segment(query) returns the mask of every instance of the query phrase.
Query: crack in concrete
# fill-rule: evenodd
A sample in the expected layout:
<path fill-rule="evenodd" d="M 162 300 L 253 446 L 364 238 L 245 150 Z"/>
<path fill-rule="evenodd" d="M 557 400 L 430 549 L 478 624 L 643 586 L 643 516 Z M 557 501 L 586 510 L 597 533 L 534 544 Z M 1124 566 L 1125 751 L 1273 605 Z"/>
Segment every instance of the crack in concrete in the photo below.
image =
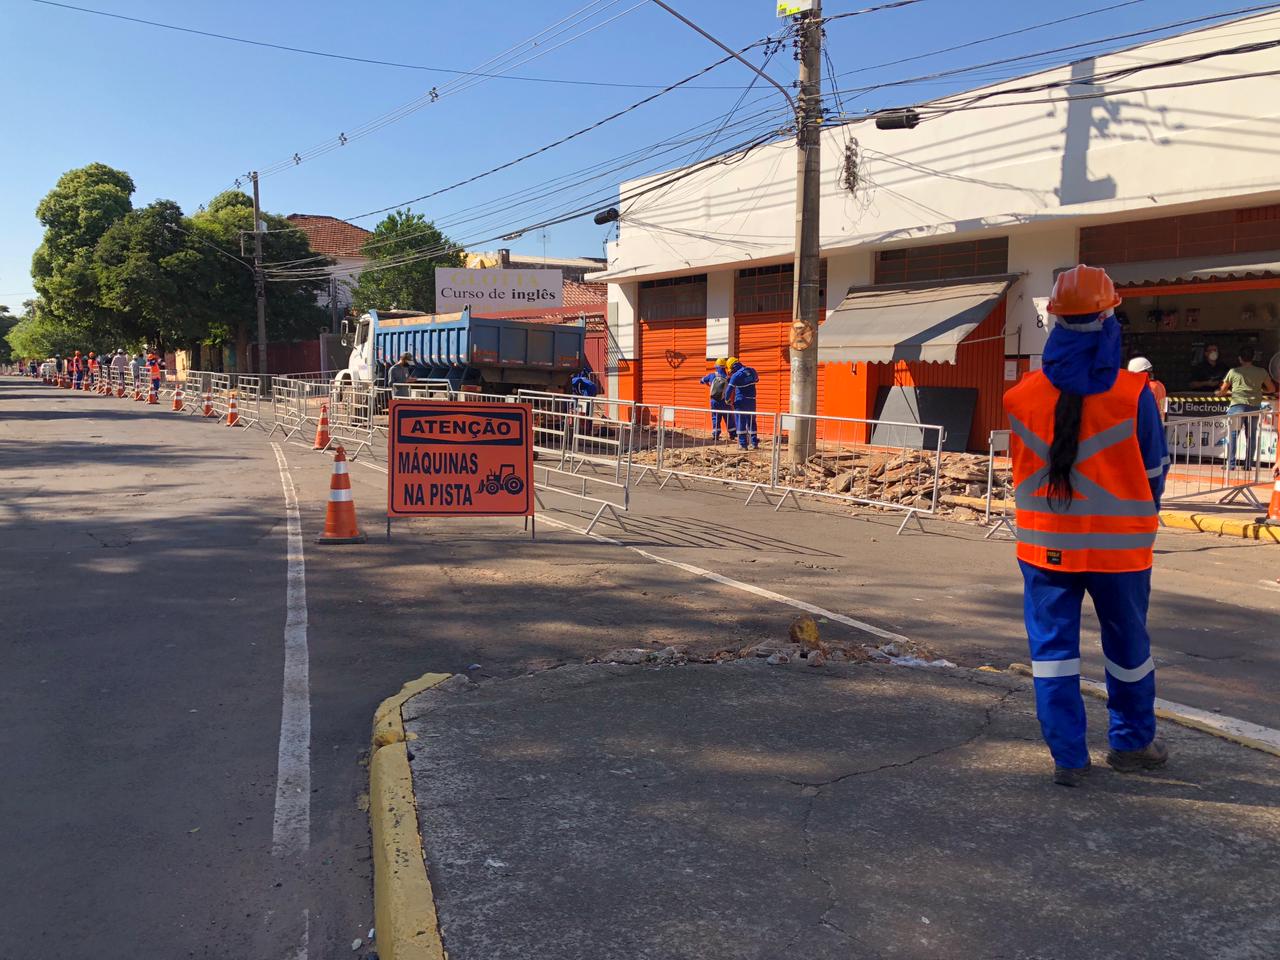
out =
<path fill-rule="evenodd" d="M 829 917 L 840 902 L 833 880 L 814 866 L 814 838 L 811 827 L 816 805 L 823 789 L 852 778 L 870 775 L 886 770 L 908 767 L 916 763 L 972 744 L 988 732 L 994 721 L 995 713 L 1014 695 L 1021 692 L 1021 688 L 1005 688 L 1005 692 L 985 708 L 983 720 L 975 732 L 961 741 L 916 756 L 906 761 L 884 764 L 871 769 L 855 771 L 818 782 L 808 782 L 782 778 L 785 782 L 802 787 L 808 801 L 802 823 L 803 854 L 802 863 L 805 872 L 822 884 L 826 891 L 826 905 L 818 921 L 820 925 L 833 931 L 850 943 L 866 951 L 868 946 Z M 800 940 L 798 933 L 783 951 L 783 955 Z M 862 953 L 873 960 L 882 960 L 882 953 Z"/>

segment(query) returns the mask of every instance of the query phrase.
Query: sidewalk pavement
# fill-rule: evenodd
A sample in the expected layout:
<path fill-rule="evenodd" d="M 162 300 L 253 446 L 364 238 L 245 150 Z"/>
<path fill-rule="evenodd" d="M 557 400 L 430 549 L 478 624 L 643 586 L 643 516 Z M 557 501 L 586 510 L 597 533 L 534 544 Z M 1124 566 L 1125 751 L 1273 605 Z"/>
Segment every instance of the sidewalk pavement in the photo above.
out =
<path fill-rule="evenodd" d="M 1074 790 L 1052 786 L 1029 682 L 1008 674 L 866 665 L 784 666 L 742 660 L 731 664 L 652 667 L 580 665 L 470 687 L 459 677 L 408 700 L 403 707 L 419 820 L 445 949 L 452 960 L 542 957 L 548 960 L 681 960 L 809 958 L 1180 958 L 1272 956 L 1280 928 L 1273 897 L 1280 884 L 1280 766 L 1275 759 L 1193 731 L 1161 725 L 1174 756 L 1166 772 L 1124 776 L 1099 765 L 1087 786 Z M 1095 765 L 1105 749 L 1105 710 L 1088 699 Z"/>

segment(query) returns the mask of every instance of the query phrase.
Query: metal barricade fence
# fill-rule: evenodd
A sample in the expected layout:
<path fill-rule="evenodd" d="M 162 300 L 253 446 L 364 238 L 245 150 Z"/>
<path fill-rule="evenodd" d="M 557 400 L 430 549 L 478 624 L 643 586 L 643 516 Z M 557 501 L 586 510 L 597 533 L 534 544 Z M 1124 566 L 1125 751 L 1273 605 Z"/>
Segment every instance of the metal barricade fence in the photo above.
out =
<path fill-rule="evenodd" d="M 1170 468 L 1166 483 L 1164 501 L 1171 501 L 1218 497 L 1216 504 L 1243 503 L 1252 507 L 1265 507 L 1252 488 L 1263 481 L 1262 463 L 1276 463 L 1276 427 L 1275 410 L 1261 410 L 1253 412 L 1189 419 L 1169 420 L 1164 427 L 1170 459 Z"/>
<path fill-rule="evenodd" d="M 370 384 L 344 386 L 341 392 L 331 391 L 328 411 L 329 433 L 334 443 L 343 445 L 349 458 L 355 460 L 362 450 L 373 449 L 374 400 L 377 390 Z"/>
<path fill-rule="evenodd" d="M 774 465 L 772 488 L 785 494 L 775 507 L 780 507 L 788 495 L 798 506 L 797 495 L 814 496 L 890 510 L 906 510 L 899 534 L 909 522 L 937 512 L 945 428 L 939 425 L 779 413 L 773 447 Z M 793 437 L 802 432 L 813 437 L 813 448 L 798 462 L 794 462 Z M 809 424 L 805 431 L 798 429 L 803 422 Z"/>
<path fill-rule="evenodd" d="M 235 374 L 233 386 L 237 401 L 237 413 L 239 422 L 245 429 L 262 422 L 262 407 L 263 379 L 257 375 Z"/>
<path fill-rule="evenodd" d="M 267 437 L 273 436 L 279 430 L 287 441 L 301 431 L 305 425 L 300 397 L 304 387 L 301 382 L 296 382 L 287 377 L 281 376 L 271 378 L 271 407 L 273 423 Z"/>
<path fill-rule="evenodd" d="M 762 495 L 768 500 L 767 491 L 774 485 L 775 439 L 778 434 L 778 414 L 754 413 L 756 434 L 766 437 L 760 449 L 741 449 L 721 423 L 717 436 L 712 414 L 724 412 L 694 407 L 665 405 L 657 408 L 656 451 L 639 451 L 634 455 L 637 463 L 655 465 L 662 489 L 673 478 L 683 487 L 683 479 L 714 481 L 750 488 L 746 502 L 750 503 L 756 495 Z M 642 421 L 637 430 L 642 434 L 646 430 L 649 410 L 642 407 L 639 411 Z"/>
<path fill-rule="evenodd" d="M 1011 455 L 1011 430 L 993 430 L 989 436 L 984 523 L 990 527 L 984 539 L 991 539 L 997 532 L 1004 530 L 1011 536 L 1017 537 L 1014 522 L 1006 507 L 1007 498 L 1014 495 Z M 998 502 L 999 507 L 995 523 L 992 523 L 993 502 Z M 1002 454 L 1001 463 L 997 465 L 997 454 Z M 997 494 L 1000 499 L 995 501 Z"/>

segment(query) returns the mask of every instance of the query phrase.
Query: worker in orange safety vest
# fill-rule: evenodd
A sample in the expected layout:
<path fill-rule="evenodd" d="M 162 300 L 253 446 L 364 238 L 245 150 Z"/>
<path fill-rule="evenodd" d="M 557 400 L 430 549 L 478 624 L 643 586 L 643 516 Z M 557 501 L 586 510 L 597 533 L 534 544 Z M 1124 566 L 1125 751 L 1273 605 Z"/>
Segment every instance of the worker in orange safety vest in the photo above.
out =
<path fill-rule="evenodd" d="M 146 360 L 146 366 L 148 378 L 150 379 L 152 391 L 158 393 L 163 375 L 163 363 L 154 352 L 148 352 Z"/>
<path fill-rule="evenodd" d="M 1024 580 L 1024 604 L 1039 722 L 1055 763 L 1054 783 L 1077 787 L 1090 770 L 1080 678 L 1080 628 L 1083 597 L 1090 594 L 1100 621 L 1110 716 L 1108 764 L 1123 772 L 1157 768 L 1167 762 L 1167 748 L 1156 738 L 1154 668 L 1146 625 L 1159 506 L 1169 459 L 1160 413 L 1145 374 L 1121 370 L 1121 332 L 1113 310 L 1122 301 L 1104 270 L 1080 265 L 1058 276 L 1047 311 L 1057 319 L 1045 346 L 1042 369 L 1030 373 L 1005 394 L 1004 405 L 1009 418 L 1017 516 L 1017 556 Z"/>

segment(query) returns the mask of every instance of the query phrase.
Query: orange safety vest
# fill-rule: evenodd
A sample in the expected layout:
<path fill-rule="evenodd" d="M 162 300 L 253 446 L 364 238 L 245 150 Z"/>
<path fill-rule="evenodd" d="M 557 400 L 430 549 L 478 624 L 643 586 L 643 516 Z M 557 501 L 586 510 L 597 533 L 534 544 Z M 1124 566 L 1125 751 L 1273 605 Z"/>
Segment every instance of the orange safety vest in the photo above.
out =
<path fill-rule="evenodd" d="M 161 376 L 161 371 L 159 361 L 148 361 L 147 366 L 148 374 L 151 379 L 159 379 Z"/>
<path fill-rule="evenodd" d="M 1055 571 L 1117 573 L 1151 569 L 1158 518 L 1136 432 L 1139 400 L 1147 382 L 1147 375 L 1120 371 L 1111 390 L 1084 398 L 1078 457 L 1071 476 L 1075 493 L 1070 505 L 1051 504 L 1047 495 L 1049 453 L 1053 439 L 1054 413 L 1059 393 L 1042 371 L 1034 371 L 1004 395 L 1004 405 L 1010 421 L 1018 539 L 1017 557 L 1034 566 Z"/>

